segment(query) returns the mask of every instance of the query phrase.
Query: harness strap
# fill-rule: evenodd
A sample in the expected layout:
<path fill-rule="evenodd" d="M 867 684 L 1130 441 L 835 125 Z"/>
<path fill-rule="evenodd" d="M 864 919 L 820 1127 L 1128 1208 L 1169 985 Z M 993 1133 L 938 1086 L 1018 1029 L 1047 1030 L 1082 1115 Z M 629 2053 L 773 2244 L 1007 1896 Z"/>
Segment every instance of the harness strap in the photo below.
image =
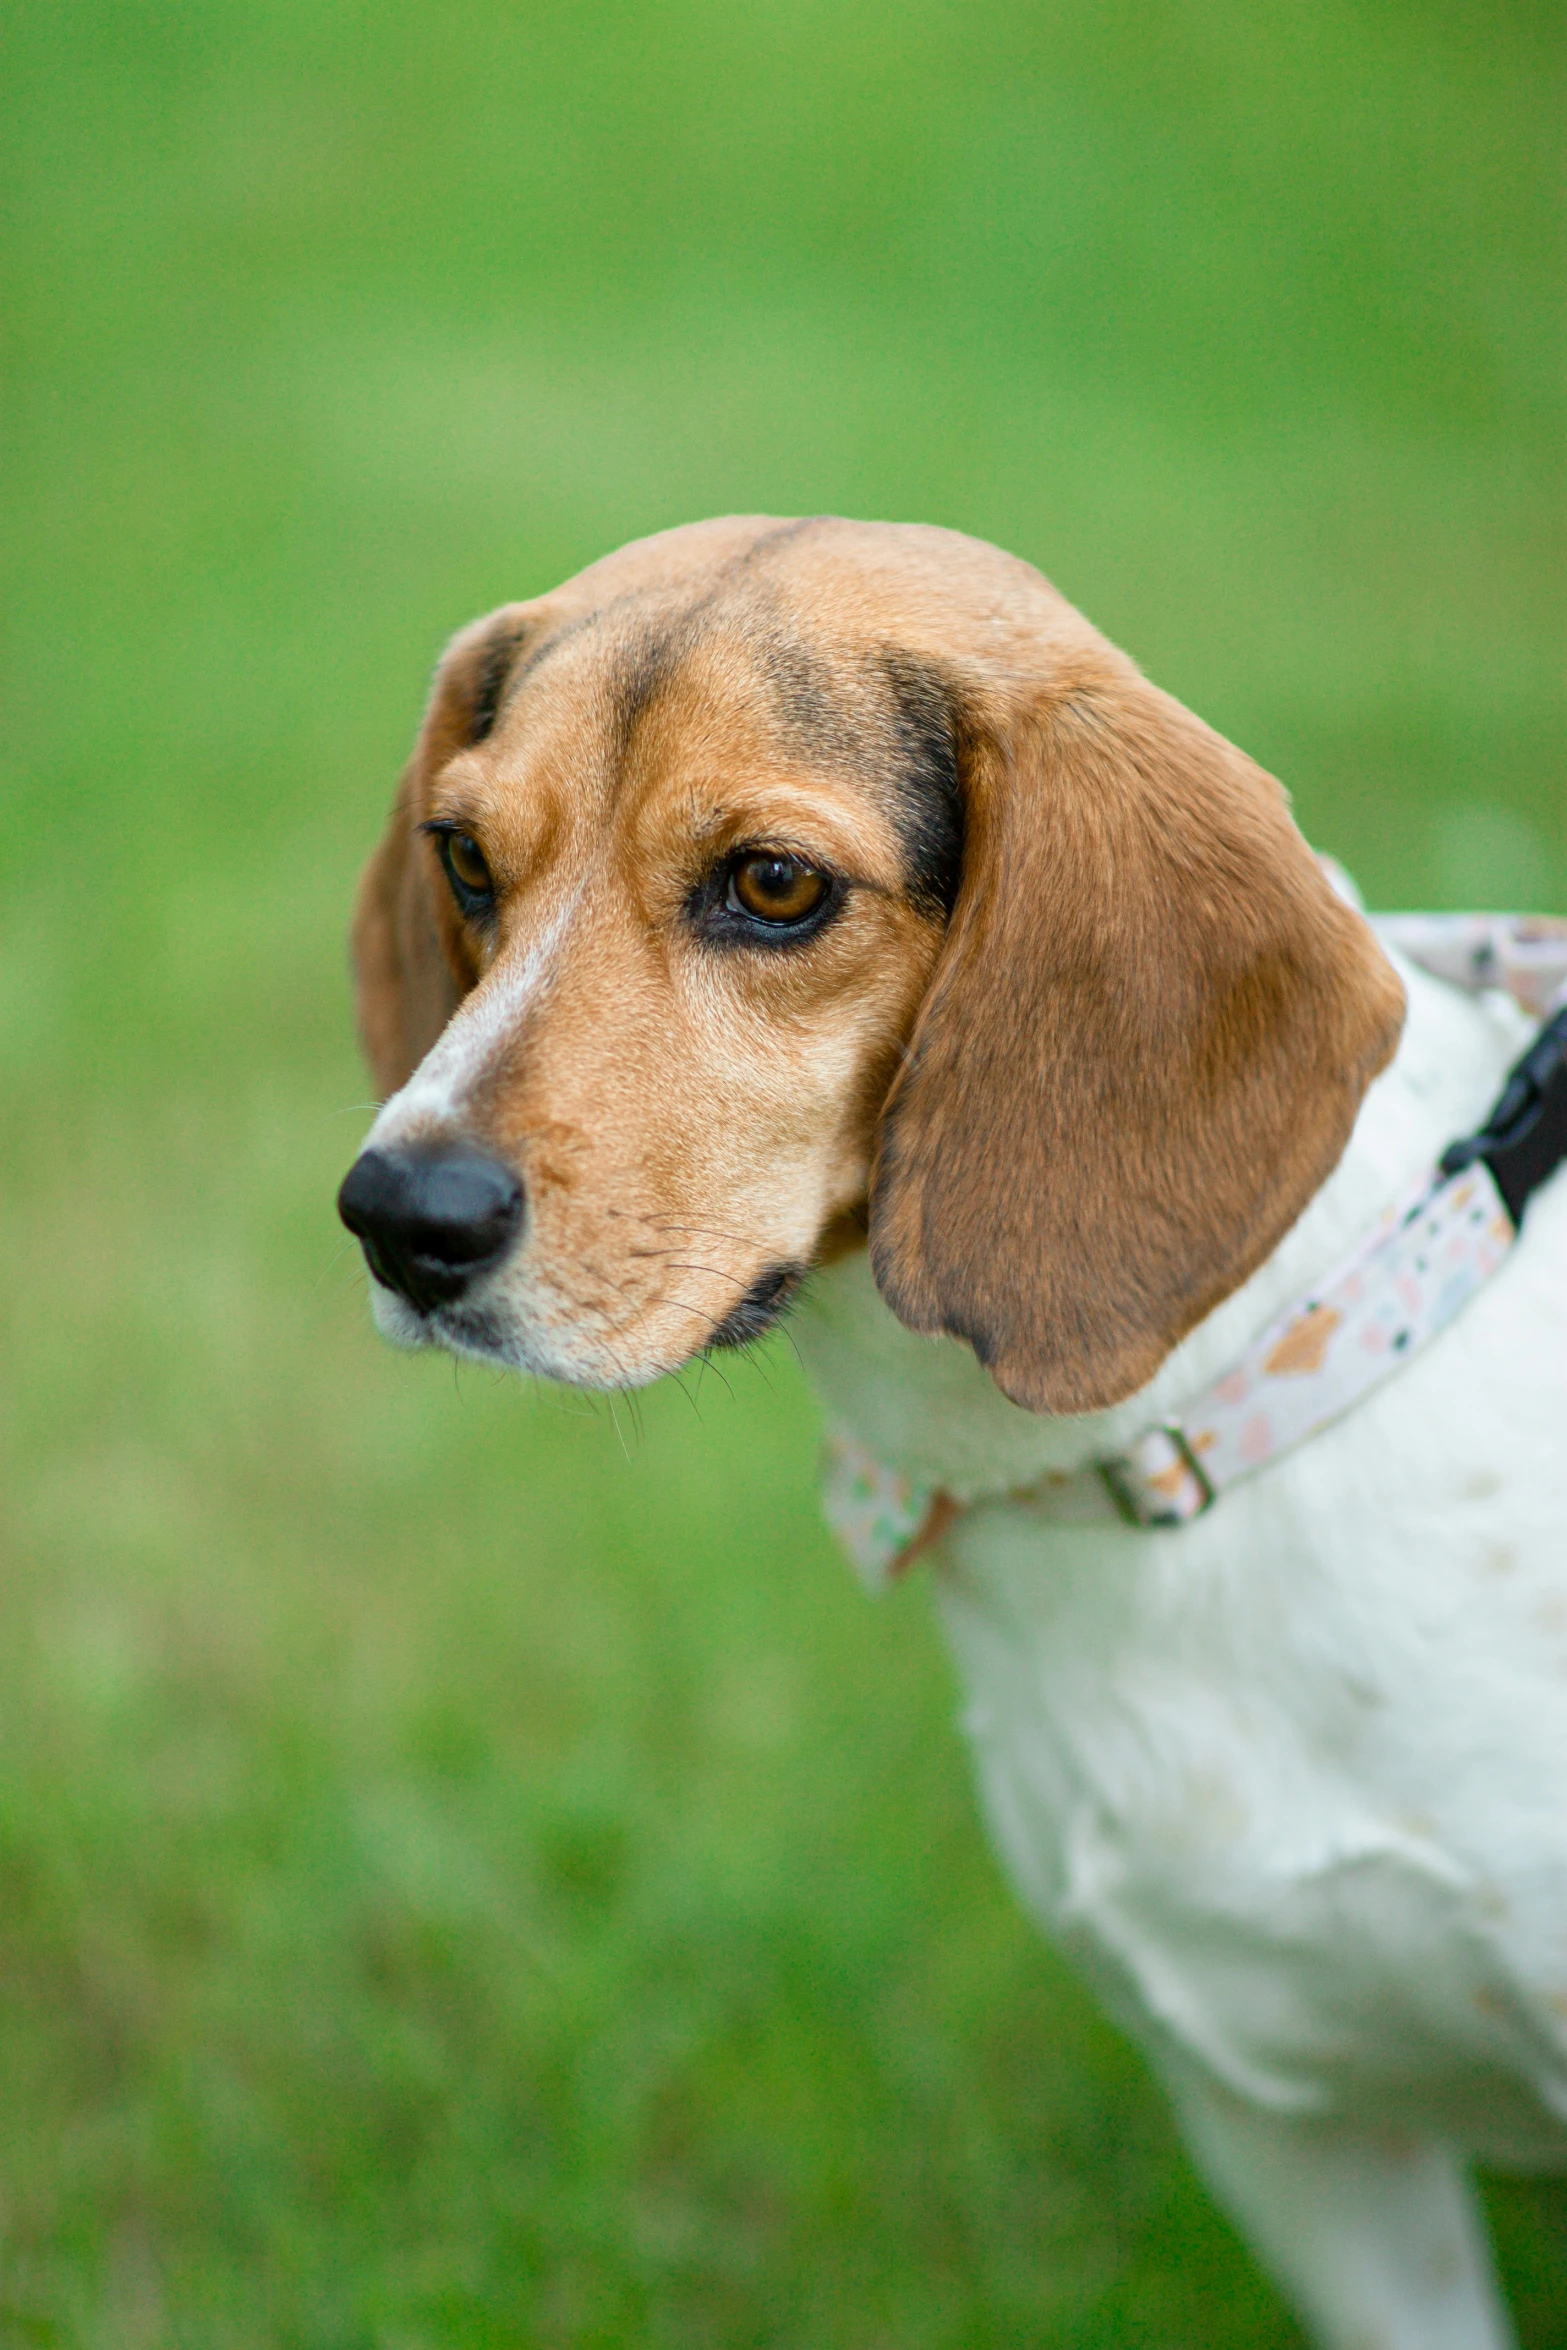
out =
<path fill-rule="evenodd" d="M 1068 1473 L 1048 1477 L 1015 1495 L 1057 1519 L 1079 1522 L 1118 1513 L 1140 1527 L 1179 1527 L 1206 1511 L 1224 1490 L 1302 1444 L 1354 1406 L 1439 1334 L 1501 1265 L 1514 1245 L 1528 1199 L 1567 1158 L 1567 921 L 1495 916 L 1401 915 L 1376 919 L 1378 934 L 1433 974 L 1471 992 L 1500 986 L 1547 1024 L 1513 1070 L 1483 1127 L 1447 1148 L 1438 1165 L 1390 1208 L 1345 1261 L 1269 1326 L 1238 1361 L 1170 1422 L 1147 1429 L 1123 1451 Z M 828 1437 L 823 1511 L 857 1566 L 873 1585 L 899 1573 L 944 1530 L 959 1506 L 939 1487 L 889 1471 L 841 1428 Z"/>

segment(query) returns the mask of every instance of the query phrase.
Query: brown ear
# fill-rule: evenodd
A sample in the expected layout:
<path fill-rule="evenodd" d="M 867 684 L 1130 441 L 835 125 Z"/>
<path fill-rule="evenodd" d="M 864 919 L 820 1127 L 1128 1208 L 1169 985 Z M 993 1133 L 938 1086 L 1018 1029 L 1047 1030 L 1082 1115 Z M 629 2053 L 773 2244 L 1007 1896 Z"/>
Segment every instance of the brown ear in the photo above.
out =
<path fill-rule="evenodd" d="M 1402 1022 L 1402 990 L 1365 924 L 1334 893 L 1290 818 L 1281 787 L 1108 648 L 1073 655 L 1071 677 L 1006 709 L 978 707 L 965 762 L 965 865 L 953 923 L 885 1113 L 871 1195 L 871 1263 L 887 1303 L 911 1328 L 966 1338 L 1012 1400 L 1039 1412 L 1081 1413 L 1106 1407 L 1141 1388 L 1175 1344 L 1268 1256 L 1340 1157 L 1366 1086 L 1392 1055 Z"/>
<path fill-rule="evenodd" d="M 350 935 L 360 1039 L 379 1097 L 384 1098 L 405 1084 L 477 976 L 466 958 L 430 846 L 420 833 L 432 779 L 454 754 L 486 738 L 496 721 L 523 642 L 536 624 L 535 608 L 513 604 L 472 625 L 454 639 L 439 665 L 415 753 L 403 776 L 385 834 L 361 878 Z"/>
<path fill-rule="evenodd" d="M 416 761 L 406 770 L 386 832 L 362 875 L 352 924 L 351 946 L 360 1039 L 379 1099 L 385 1099 L 407 1081 L 447 1022 L 464 992 L 448 958 L 438 919 L 435 892 L 438 885 L 424 841 L 416 830 L 421 778 Z"/>

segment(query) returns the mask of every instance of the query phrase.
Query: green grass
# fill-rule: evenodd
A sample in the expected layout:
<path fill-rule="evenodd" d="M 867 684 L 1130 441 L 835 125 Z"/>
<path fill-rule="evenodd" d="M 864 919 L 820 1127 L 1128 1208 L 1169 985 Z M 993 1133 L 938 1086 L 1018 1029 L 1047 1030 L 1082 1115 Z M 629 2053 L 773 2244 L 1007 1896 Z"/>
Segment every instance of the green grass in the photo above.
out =
<path fill-rule="evenodd" d="M 1259 2349 L 1298 2338 L 1192 2180 L 1139 2064 L 1013 1911 L 973 1820 L 947 1677 L 916 1589 L 868 1607 L 814 1519 L 812 1409 L 787 1352 L 611 1413 L 379 1349 L 330 1202 L 364 1122 L 341 960 L 344 911 L 446 632 L 640 531 L 735 506 L 928 518 L 991 535 L 1032 558 L 1164 682 L 1287 778 L 1307 827 L 1388 903 L 1567 903 L 1560 671 L 1559 25 L 1546 7 L 1159 0 L 1145 7 L 595 0 L 584 6 L 14 3 L 6 12 L 7 712 L 0 738 L 0 1295 L 0 2344 L 143 2350 L 766 2345 L 768 2350 Z M 1507 2186 L 1493 2200 L 1526 2343 L 1567 2346 L 1567 2196 Z"/>

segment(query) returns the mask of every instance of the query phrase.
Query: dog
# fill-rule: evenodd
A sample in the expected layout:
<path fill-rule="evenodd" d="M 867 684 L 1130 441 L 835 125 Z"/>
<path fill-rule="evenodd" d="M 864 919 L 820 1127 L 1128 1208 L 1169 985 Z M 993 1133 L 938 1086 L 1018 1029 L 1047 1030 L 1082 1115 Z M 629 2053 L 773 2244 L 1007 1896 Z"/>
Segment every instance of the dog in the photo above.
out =
<path fill-rule="evenodd" d="M 1479 1121 L 1532 1028 L 1505 998 L 1462 994 L 1386 947 L 1309 851 L 1274 780 L 1149 681 L 1025 562 L 938 528 L 738 517 L 662 533 L 462 632 L 448 650 L 352 928 L 361 1035 L 383 1104 L 339 1201 L 366 1254 L 382 1333 L 593 1389 L 634 1385 L 760 1335 L 785 1314 L 841 1443 L 929 1502 L 916 1533 L 962 1683 L 985 1818 L 1020 1897 L 1148 2052 L 1202 2172 L 1321 2343 L 1343 2350 L 1494 2350 L 1510 2338 L 1466 2164 L 1567 2166 L 1567 1181 L 1541 1186 L 1517 1245 L 1449 1329 L 1337 1418 L 1183 1524 L 1126 1524 L 1091 1469 L 1207 1386 L 1354 1247 L 1401 1190 Z"/>

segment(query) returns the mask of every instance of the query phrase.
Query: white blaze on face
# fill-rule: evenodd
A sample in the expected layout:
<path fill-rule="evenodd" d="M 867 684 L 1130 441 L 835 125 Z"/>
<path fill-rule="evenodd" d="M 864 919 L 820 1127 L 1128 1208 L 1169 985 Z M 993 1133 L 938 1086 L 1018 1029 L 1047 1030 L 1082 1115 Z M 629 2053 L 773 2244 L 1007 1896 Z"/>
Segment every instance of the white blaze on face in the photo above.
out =
<path fill-rule="evenodd" d="M 503 957 L 463 1002 L 406 1085 L 383 1106 L 367 1138 L 366 1148 L 395 1148 L 460 1127 L 471 1092 L 547 986 L 587 886 L 580 880 L 516 959 Z"/>

